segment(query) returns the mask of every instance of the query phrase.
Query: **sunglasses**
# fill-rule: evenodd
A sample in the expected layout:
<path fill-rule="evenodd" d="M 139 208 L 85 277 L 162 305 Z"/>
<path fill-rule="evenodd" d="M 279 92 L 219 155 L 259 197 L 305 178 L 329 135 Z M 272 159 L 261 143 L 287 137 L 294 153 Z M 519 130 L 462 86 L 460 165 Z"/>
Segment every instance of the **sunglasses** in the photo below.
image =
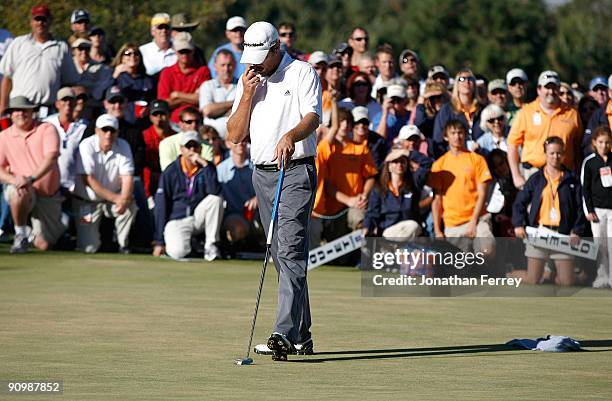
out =
<path fill-rule="evenodd" d="M 235 28 L 229 31 L 233 32 L 240 32 L 244 33 L 246 30 L 245 28 L 239 27 L 237 28 Z"/>
<path fill-rule="evenodd" d="M 435 96 L 430 96 L 429 98 L 431 102 L 435 102 L 440 101 L 444 98 L 443 97 L 442 95 L 433 95 Z"/>
<path fill-rule="evenodd" d="M 183 49 L 178 52 L 179 54 L 184 55 L 191 54 L 192 52 L 192 50 L 187 49 Z"/>
<path fill-rule="evenodd" d="M 604 91 L 604 92 L 608 90 L 609 89 L 603 86 L 597 86 L 591 90 L 594 92 Z"/>
<path fill-rule="evenodd" d="M 48 22 L 48 18 L 43 16 L 37 16 L 33 18 L 35 19 L 34 20 L 38 22 L 42 22 L 44 23 Z"/>
<path fill-rule="evenodd" d="M 403 58 L 402 63 L 408 63 L 408 62 L 412 63 L 416 63 L 418 61 L 413 57 L 409 57 L 407 58 Z"/>
<path fill-rule="evenodd" d="M 198 123 L 198 119 L 192 119 L 188 120 L 180 120 L 184 123 L 188 125 L 189 125 L 193 124 Z"/>
<path fill-rule="evenodd" d="M 114 98 L 116 99 L 112 99 L 108 101 L 109 103 L 114 104 L 122 104 L 124 103 L 124 99 L 118 98 Z"/>
<path fill-rule="evenodd" d="M 80 46 L 75 49 L 78 51 L 89 51 L 90 49 L 90 47 Z"/>
<path fill-rule="evenodd" d="M 502 123 L 504 121 L 504 117 L 502 116 L 494 118 L 492 118 L 487 120 L 487 122 L 490 124 L 494 124 L 492 123 L 496 122 Z"/>
<path fill-rule="evenodd" d="M 77 95 L 76 98 L 77 101 L 84 101 L 88 100 L 88 95 L 86 94 L 79 94 L 81 95 Z"/>
<path fill-rule="evenodd" d="M 117 130 L 111 127 L 104 127 L 100 129 L 105 133 L 109 133 L 109 131 L 112 135 L 113 134 L 117 132 Z"/>
<path fill-rule="evenodd" d="M 137 52 L 133 50 L 127 50 L 123 52 L 123 56 L 134 56 L 136 57 L 141 55 Z"/>
<path fill-rule="evenodd" d="M 280 32 L 279 35 L 281 37 L 292 37 L 294 36 L 294 32 Z"/>
<path fill-rule="evenodd" d="M 570 94 L 570 92 L 566 90 L 561 91 L 559 92 L 560 96 L 565 96 Z"/>
<path fill-rule="evenodd" d="M 491 92 L 492 95 L 502 95 L 506 94 L 506 91 L 502 89 L 496 89 Z"/>
<path fill-rule="evenodd" d="M 524 84 L 524 81 L 520 79 L 513 79 L 510 83 L 509 85 L 511 86 L 522 85 Z"/>
<path fill-rule="evenodd" d="M 156 29 L 161 30 L 170 30 L 170 26 L 166 24 L 161 24 L 157 26 Z"/>
<path fill-rule="evenodd" d="M 354 40 L 359 42 L 364 41 L 366 42 L 369 41 L 369 37 L 365 36 L 366 37 L 361 37 L 351 38 Z"/>
<path fill-rule="evenodd" d="M 152 116 L 159 117 L 167 114 L 165 113 L 160 111 L 156 111 L 156 112 L 151 113 Z"/>
<path fill-rule="evenodd" d="M 475 81 L 474 77 L 468 76 L 461 76 L 457 78 L 457 81 L 462 82 L 470 82 L 474 83 Z"/>

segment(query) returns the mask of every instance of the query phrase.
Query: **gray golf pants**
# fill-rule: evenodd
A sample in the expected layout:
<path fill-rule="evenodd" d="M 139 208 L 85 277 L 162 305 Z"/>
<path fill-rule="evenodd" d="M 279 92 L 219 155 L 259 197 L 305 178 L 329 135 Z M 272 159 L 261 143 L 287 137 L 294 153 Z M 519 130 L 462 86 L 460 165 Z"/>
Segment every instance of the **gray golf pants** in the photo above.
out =
<path fill-rule="evenodd" d="M 316 170 L 314 164 L 299 164 L 286 169 L 279 202 L 277 222 L 272 241 L 271 252 L 278 275 L 278 300 L 276 321 L 273 331 L 284 334 L 293 344 L 305 342 L 311 338 L 310 328 L 311 320 L 307 282 L 308 244 L 308 233 L 310 217 L 314 202 L 316 187 Z M 253 184 L 258 199 L 260 216 L 267 236 L 279 173 L 274 171 L 265 171 L 255 168 L 253 174 Z"/>

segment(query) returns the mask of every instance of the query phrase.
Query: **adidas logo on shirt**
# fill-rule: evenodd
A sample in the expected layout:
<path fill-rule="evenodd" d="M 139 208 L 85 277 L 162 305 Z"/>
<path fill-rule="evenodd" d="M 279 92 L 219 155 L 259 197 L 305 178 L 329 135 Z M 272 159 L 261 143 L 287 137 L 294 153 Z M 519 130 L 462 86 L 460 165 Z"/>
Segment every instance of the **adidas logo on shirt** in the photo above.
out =
<path fill-rule="evenodd" d="M 284 96 L 290 96 L 291 94 L 289 90 L 287 90 L 284 94 Z"/>

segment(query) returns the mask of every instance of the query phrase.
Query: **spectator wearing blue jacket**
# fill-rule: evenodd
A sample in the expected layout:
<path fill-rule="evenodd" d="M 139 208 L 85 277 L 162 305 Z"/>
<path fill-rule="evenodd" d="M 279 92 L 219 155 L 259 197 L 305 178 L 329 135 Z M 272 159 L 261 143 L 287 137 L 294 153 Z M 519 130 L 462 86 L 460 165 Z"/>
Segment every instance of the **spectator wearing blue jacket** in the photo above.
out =
<path fill-rule="evenodd" d="M 163 171 L 155 198 L 155 239 L 154 256 L 161 256 L 164 251 L 171 257 L 176 259 L 186 257 L 191 251 L 191 236 L 204 232 L 206 236 L 204 254 L 206 260 L 211 261 L 220 257 L 220 253 L 215 243 L 219 241 L 219 235 L 223 212 L 223 199 L 220 195 L 221 187 L 217 179 L 217 174 L 214 165 L 201 158 L 201 139 L 195 130 L 184 133 L 180 143 L 181 155 Z"/>
<path fill-rule="evenodd" d="M 582 147 L 584 157 L 590 155 L 593 151 L 591 144 L 591 140 L 592 134 L 598 126 L 604 126 L 609 127 L 611 126 L 610 122 L 612 119 L 612 88 L 612 75 L 610 75 L 608 79 L 608 85 L 607 89 L 608 93 L 608 99 L 606 103 L 600 107 L 592 114 L 590 120 L 589 118 L 587 129 L 583 138 Z"/>
<path fill-rule="evenodd" d="M 395 149 L 390 152 L 385 161 L 378 184 L 369 195 L 368 207 L 364 221 L 364 235 L 381 235 L 386 238 L 412 239 L 420 234 L 421 228 L 419 223 L 420 217 L 419 203 L 420 199 L 420 191 L 414 181 L 409 165 L 410 151 L 403 149 Z"/>
<path fill-rule="evenodd" d="M 555 136 L 550 136 L 544 143 L 546 162 L 545 166 L 530 177 L 522 190 L 518 194 L 513 207 L 512 222 L 515 228 L 515 233 L 518 238 L 526 238 L 525 226 L 542 227 L 570 237 L 570 242 L 574 244 L 578 242 L 579 236 L 584 234 L 586 222 L 582 206 L 582 192 L 579 179 L 561 163 L 564 153 L 564 144 L 562 138 Z M 525 255 L 529 258 L 527 272 L 516 271 L 513 273 L 522 275 L 525 282 L 532 284 L 538 284 L 542 277 L 546 260 L 550 258 L 555 262 L 557 273 L 555 280 L 558 285 L 573 285 L 576 279 L 574 271 L 573 256 L 562 253 L 535 247 L 528 244 Z"/>
<path fill-rule="evenodd" d="M 470 69 L 465 68 L 459 71 L 456 76 L 450 102 L 444 105 L 437 114 L 434 122 L 433 139 L 433 152 L 435 159 L 444 154 L 448 149 L 448 145 L 444 138 L 444 128 L 449 121 L 454 120 L 459 120 L 467 127 L 466 146 L 467 150 L 473 150 L 475 142 L 483 133 L 480 123 L 480 115 L 482 110 L 476 95 L 476 80 L 474 75 Z"/>
<path fill-rule="evenodd" d="M 393 141 L 397 136 L 401 128 L 412 120 L 414 125 L 420 125 L 425 119 L 424 108 L 416 108 L 413 112 L 417 114 L 411 119 L 411 111 L 405 110 L 408 103 L 406 89 L 403 85 L 398 85 L 394 84 L 387 87 L 385 96 L 382 107 L 382 111 L 373 118 L 372 124 L 377 133 L 381 136 L 386 139 L 388 148 L 392 147 Z"/>
<path fill-rule="evenodd" d="M 227 19 L 225 34 L 228 42 L 216 48 L 211 55 L 208 63 L 208 67 L 211 72 L 211 75 L 213 79 L 217 76 L 214 64 L 218 51 L 222 49 L 226 49 L 232 52 L 236 61 L 236 66 L 233 74 L 235 79 L 239 81 L 245 70 L 246 64 L 240 63 L 244 47 L 244 36 L 247 26 L 245 19 L 239 16 L 235 16 Z"/>

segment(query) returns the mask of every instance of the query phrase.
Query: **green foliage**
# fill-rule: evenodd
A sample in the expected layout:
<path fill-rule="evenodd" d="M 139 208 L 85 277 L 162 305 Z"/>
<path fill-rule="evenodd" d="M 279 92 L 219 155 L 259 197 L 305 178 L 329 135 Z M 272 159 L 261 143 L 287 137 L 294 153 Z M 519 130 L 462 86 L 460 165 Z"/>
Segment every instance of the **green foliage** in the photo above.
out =
<path fill-rule="evenodd" d="M 586 84 L 596 75 L 603 75 L 607 77 L 612 70 L 612 45 L 610 41 L 612 37 L 612 0 L 575 0 L 559 8 L 554 12 L 554 19 L 556 23 L 556 32 L 550 39 L 547 54 L 551 67 L 557 70 L 565 80 L 577 81 Z"/>
<path fill-rule="evenodd" d="M 612 72 L 612 0 L 573 0 L 558 8 L 551 8 L 542 0 L 405 0 L 356 1 L 342 0 L 209 0 L 201 1 L 179 0 L 147 0 L 139 1 L 111 0 L 99 1 L 66 0 L 49 2 L 54 16 L 53 33 L 65 39 L 70 33 L 68 21 L 71 11 L 86 4 L 95 25 L 103 26 L 116 47 L 129 40 L 144 43 L 150 40 L 149 21 L 155 12 L 187 12 L 191 18 L 200 20 L 200 26 L 194 33 L 195 41 L 209 54 L 217 46 L 225 41 L 224 25 L 227 18 L 234 15 L 244 15 L 248 22 L 267 20 L 275 24 L 285 21 L 295 22 L 298 34 L 296 47 L 306 51 L 322 50 L 328 52 L 338 43 L 345 40 L 354 26 L 366 26 L 370 37 L 370 51 L 383 42 L 391 44 L 398 55 L 403 48 L 417 50 L 425 65 L 444 63 L 451 72 L 466 66 L 491 78 L 502 77 L 509 68 L 521 65 L 532 78 L 545 68 L 557 69 L 564 80 L 588 81 L 592 76 Z M 36 0 L 5 0 L 0 5 L 0 25 L 17 35 L 29 32 L 29 13 Z"/>

